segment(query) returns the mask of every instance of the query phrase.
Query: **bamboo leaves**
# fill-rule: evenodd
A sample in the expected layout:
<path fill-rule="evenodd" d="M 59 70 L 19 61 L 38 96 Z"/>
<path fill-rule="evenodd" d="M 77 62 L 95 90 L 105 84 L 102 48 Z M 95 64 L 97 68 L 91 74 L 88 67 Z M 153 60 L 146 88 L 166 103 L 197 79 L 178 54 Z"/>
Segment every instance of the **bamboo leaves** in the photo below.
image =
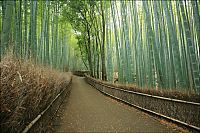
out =
<path fill-rule="evenodd" d="M 31 1 L 23 0 L 21 1 L 5 1 L 1 2 L 2 9 L 1 24 L 1 56 L 9 46 L 8 43 L 14 43 L 14 53 L 21 58 L 32 58 L 37 63 L 45 65 L 49 65 L 53 68 L 63 70 L 67 67 L 72 70 L 79 69 L 88 69 L 91 76 L 105 80 L 128 84 L 135 84 L 141 88 L 145 87 L 151 89 L 178 89 L 182 91 L 191 91 L 200 92 L 199 65 L 200 61 L 199 57 L 200 29 L 199 22 L 200 18 L 199 11 L 199 1 L 136 1 L 102 1 L 83 1 L 79 0 L 73 1 Z"/>

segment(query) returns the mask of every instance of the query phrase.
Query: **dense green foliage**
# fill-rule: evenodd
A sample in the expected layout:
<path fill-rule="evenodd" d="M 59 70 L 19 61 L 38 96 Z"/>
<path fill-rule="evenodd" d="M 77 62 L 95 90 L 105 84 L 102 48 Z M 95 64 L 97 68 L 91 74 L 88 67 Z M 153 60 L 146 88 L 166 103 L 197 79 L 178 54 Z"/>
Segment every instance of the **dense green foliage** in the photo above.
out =
<path fill-rule="evenodd" d="M 200 14 L 199 10 L 200 6 L 199 2 L 194 0 L 190 1 L 115 1 L 72 0 L 63 1 L 25 1 L 6 1 L 1 2 L 2 7 L 1 12 L 1 37 L 2 53 L 11 45 L 16 56 L 24 58 L 33 57 L 38 62 L 44 64 L 49 64 L 55 68 L 63 69 L 71 66 L 75 70 L 88 69 L 91 76 L 112 82 L 117 78 L 120 83 L 132 83 L 142 87 L 157 89 L 176 89 L 190 91 L 200 92 L 200 72 L 199 67 L 200 60 L 199 56 L 200 32 Z"/>
<path fill-rule="evenodd" d="M 45 65 L 49 65 L 53 68 L 61 70 L 66 70 L 76 68 L 76 63 L 82 61 L 79 59 L 75 59 L 81 56 L 79 52 L 74 53 L 76 46 L 77 41 L 74 33 L 69 22 L 68 24 L 63 18 L 62 14 L 61 14 L 63 6 L 62 2 L 56 1 L 32 1 L 24 0 L 22 1 L 1 1 L 1 36 L 1 56 L 8 51 L 12 50 L 14 54 L 17 58 L 26 59 L 31 59 L 36 63 Z M 82 68 L 83 66 L 78 67 Z"/>

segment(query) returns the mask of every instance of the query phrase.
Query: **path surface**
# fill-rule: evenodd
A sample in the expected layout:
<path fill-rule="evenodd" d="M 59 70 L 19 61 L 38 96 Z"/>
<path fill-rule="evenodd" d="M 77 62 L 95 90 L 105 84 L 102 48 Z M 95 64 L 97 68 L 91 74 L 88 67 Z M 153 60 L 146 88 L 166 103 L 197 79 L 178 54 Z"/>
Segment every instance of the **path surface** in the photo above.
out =
<path fill-rule="evenodd" d="M 124 104 L 116 101 L 104 95 L 86 83 L 83 78 L 75 76 L 74 75 L 72 83 L 72 90 L 70 95 L 68 101 L 64 101 L 64 102 L 54 121 L 53 128 L 53 132 L 69 132 L 67 131 L 74 132 L 109 132 L 107 131 L 116 132 L 170 132 L 179 131 L 170 125 L 161 123 L 158 119 L 147 114 L 134 108 Z"/>

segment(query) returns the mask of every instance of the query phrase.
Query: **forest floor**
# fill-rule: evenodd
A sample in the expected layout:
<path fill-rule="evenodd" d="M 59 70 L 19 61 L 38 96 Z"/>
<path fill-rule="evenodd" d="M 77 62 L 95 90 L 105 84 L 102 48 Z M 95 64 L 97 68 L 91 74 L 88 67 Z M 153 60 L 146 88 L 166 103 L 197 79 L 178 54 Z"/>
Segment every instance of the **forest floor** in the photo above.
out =
<path fill-rule="evenodd" d="M 56 116 L 53 121 L 52 126 L 52 132 L 188 132 L 178 127 L 173 124 L 149 115 L 145 113 L 134 108 L 112 99 L 104 95 L 85 82 L 84 78 L 73 76 L 71 93 L 68 100 L 67 98 L 61 106 L 60 110 L 57 112 Z"/>

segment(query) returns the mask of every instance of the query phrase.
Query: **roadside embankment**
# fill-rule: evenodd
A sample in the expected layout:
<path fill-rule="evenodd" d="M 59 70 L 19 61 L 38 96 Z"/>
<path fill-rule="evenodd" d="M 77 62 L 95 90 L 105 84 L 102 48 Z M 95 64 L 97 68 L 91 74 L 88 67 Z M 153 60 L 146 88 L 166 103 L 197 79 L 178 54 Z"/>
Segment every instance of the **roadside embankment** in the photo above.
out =
<path fill-rule="evenodd" d="M 51 104 L 55 97 L 65 89 L 66 89 L 71 81 L 71 73 L 64 73 L 56 71 L 46 67 L 38 66 L 34 64 L 29 61 L 23 61 L 15 59 L 12 57 L 6 56 L 1 60 L 0 65 L 1 76 L 0 81 L 0 101 L 1 105 L 0 112 L 0 118 L 1 132 L 20 132 L 36 117 Z"/>

